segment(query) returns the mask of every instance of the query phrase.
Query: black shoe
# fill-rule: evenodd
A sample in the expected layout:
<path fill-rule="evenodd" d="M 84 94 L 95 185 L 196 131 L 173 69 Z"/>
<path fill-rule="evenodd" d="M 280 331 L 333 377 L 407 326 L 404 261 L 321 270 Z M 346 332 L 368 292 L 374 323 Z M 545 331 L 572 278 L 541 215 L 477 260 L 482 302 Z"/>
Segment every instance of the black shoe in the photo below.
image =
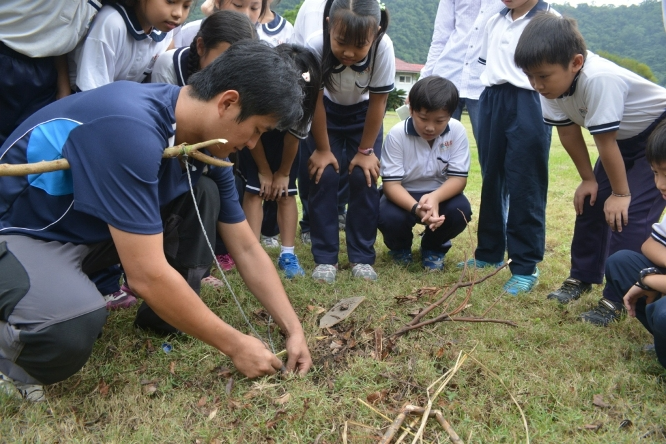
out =
<path fill-rule="evenodd" d="M 182 332 L 161 319 L 144 301 L 139 308 L 134 323 L 135 326 L 141 329 L 150 330 L 160 335 L 178 334 L 182 334 Z"/>
<path fill-rule="evenodd" d="M 547 297 L 547 299 L 554 299 L 562 304 L 566 304 L 574 300 L 579 299 L 582 294 L 589 292 L 592 288 L 592 284 L 583 282 L 579 280 L 569 277 L 564 281 L 559 289 L 550 293 Z"/>
<path fill-rule="evenodd" d="M 619 319 L 626 310 L 625 310 L 624 306 L 617 304 L 607 299 L 602 298 L 597 307 L 587 312 L 581 313 L 580 318 L 582 321 L 605 327 L 610 323 Z"/>

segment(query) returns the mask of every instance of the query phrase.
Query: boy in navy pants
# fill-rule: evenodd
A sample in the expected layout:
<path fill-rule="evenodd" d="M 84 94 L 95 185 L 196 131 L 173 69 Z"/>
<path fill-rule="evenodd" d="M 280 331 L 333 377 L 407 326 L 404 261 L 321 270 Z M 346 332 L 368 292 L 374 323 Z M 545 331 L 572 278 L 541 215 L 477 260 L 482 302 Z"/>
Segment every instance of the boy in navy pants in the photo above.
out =
<path fill-rule="evenodd" d="M 538 95 L 533 89 L 525 75 L 513 62 L 515 48 L 523 29 L 538 13 L 551 11 L 549 4 L 541 0 L 513 0 L 500 12 L 488 20 L 479 62 L 487 66 L 480 79 L 486 87 L 479 100 L 478 149 L 483 178 L 478 229 L 478 244 L 474 258 L 468 261 L 469 267 L 501 266 L 507 249 L 512 276 L 503 288 L 510 294 L 528 292 L 536 285 L 539 273 L 537 265 L 543 258 L 545 246 L 545 212 L 548 177 L 548 156 L 550 144 L 550 129 L 540 120 L 541 108 Z"/>
<path fill-rule="evenodd" d="M 466 185 L 470 162 L 469 144 L 464 126 L 457 120 L 450 118 L 458 106 L 458 91 L 452 82 L 438 76 L 431 76 L 419 80 L 410 91 L 409 98 L 411 117 L 404 122 L 397 123 L 386 136 L 380 172 L 383 182 L 383 194 L 380 200 L 379 228 L 394 260 L 402 264 L 409 264 L 412 260 L 411 248 L 413 235 L 412 230 L 417 222 L 427 226 L 421 242 L 421 260 L 424 268 L 430 270 L 441 270 L 444 266 L 444 257 L 452 245 L 450 240 L 463 231 L 471 217 L 471 207 L 463 192 Z"/>
<path fill-rule="evenodd" d="M 517 47 L 515 61 L 524 70 L 533 86 L 541 94 L 544 122 L 557 127 L 562 143 L 574 162 L 582 180 L 574 195 L 574 204 L 577 215 L 571 249 L 571 269 L 569 277 L 558 290 L 547 296 L 562 303 L 568 303 L 591 289 L 591 284 L 602 282 L 605 261 L 609 254 L 622 250 L 640 251 L 640 246 L 649 235 L 652 225 L 658 221 L 666 203 L 652 183 L 653 175 L 645 155 L 646 139 L 666 114 L 666 90 L 588 51 L 574 20 L 541 15 L 527 26 Z M 582 320 L 603 326 L 616 319 L 624 311 L 621 296 L 612 293 L 607 286 L 597 307 L 581 315 Z M 586 127 L 594 137 L 600 157 L 593 170 L 580 127 Z"/>

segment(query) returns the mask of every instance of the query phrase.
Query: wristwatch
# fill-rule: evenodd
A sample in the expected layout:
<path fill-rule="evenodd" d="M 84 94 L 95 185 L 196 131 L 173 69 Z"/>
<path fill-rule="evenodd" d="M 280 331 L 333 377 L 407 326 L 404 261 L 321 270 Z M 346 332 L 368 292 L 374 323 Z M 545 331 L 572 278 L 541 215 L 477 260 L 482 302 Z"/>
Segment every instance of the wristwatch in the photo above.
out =
<path fill-rule="evenodd" d="M 661 275 L 663 274 L 661 270 L 656 267 L 647 267 L 649 268 L 642 269 L 639 274 L 639 280 L 637 284 L 637 286 L 645 290 L 653 290 L 652 288 L 648 286 L 644 283 L 644 279 L 646 276 L 658 274 Z"/>
<path fill-rule="evenodd" d="M 374 149 L 372 148 L 369 148 L 365 149 L 358 149 L 358 152 L 367 156 L 368 156 L 374 153 Z"/>

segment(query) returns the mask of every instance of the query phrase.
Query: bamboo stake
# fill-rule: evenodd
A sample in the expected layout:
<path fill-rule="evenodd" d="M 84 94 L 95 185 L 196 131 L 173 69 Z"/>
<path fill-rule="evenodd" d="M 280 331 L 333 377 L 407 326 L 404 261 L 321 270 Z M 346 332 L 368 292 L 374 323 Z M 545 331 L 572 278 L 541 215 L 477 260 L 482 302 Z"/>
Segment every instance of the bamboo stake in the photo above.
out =
<path fill-rule="evenodd" d="M 179 156 L 190 156 L 205 163 L 221 167 L 229 167 L 234 165 L 232 163 L 211 157 L 197 151 L 199 149 L 214 145 L 227 143 L 226 139 L 214 139 L 207 141 L 191 145 L 183 144 L 176 146 L 165 148 L 162 157 L 165 158 L 171 158 Z M 66 158 L 56 160 L 39 162 L 27 164 L 0 164 L 0 176 L 23 176 L 33 174 L 38 174 L 69 169 L 70 165 Z"/>

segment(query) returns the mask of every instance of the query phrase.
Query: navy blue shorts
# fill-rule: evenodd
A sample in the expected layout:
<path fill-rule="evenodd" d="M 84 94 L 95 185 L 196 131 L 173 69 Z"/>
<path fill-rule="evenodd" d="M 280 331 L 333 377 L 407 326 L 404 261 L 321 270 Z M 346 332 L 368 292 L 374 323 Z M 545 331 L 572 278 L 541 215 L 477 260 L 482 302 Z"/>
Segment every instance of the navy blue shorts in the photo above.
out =
<path fill-rule="evenodd" d="M 267 160 L 272 172 L 277 171 L 281 165 L 284 145 L 284 138 L 287 133 L 282 131 L 275 130 L 262 134 L 261 139 Z M 250 150 L 246 148 L 238 153 L 238 160 L 239 164 L 238 173 L 245 183 L 245 191 L 257 195 L 260 193 L 260 184 L 258 176 L 258 168 L 251 154 Z M 289 176 L 288 191 L 288 196 L 293 196 L 297 195 L 296 179 L 298 174 L 299 162 L 299 156 L 297 155 L 292 164 Z"/>

